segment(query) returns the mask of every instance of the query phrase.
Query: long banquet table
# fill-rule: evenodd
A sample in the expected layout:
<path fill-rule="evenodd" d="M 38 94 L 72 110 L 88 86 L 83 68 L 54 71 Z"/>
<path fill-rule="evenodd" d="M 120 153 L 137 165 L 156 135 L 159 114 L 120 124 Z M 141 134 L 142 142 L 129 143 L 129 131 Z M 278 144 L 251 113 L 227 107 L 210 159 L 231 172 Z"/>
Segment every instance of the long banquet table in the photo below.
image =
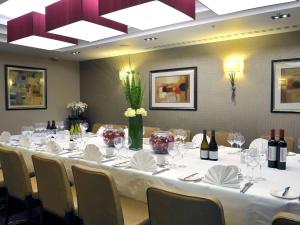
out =
<path fill-rule="evenodd" d="M 0 146 L 19 150 L 23 155 L 30 171 L 34 171 L 31 159 L 31 154 L 45 154 L 51 157 L 56 157 L 63 161 L 70 180 L 73 180 L 71 166 L 75 164 L 79 164 L 102 169 L 111 172 L 116 182 L 118 190 L 121 195 L 146 202 L 146 189 L 151 186 L 196 195 L 208 194 L 217 197 L 221 202 L 223 206 L 227 225 L 267 225 L 271 224 L 272 217 L 279 211 L 286 211 L 300 214 L 300 200 L 286 200 L 277 198 L 270 195 L 270 191 L 275 188 L 284 190 L 285 186 L 290 186 L 292 190 L 298 190 L 300 193 L 300 155 L 287 157 L 287 170 L 283 171 L 267 168 L 266 164 L 263 169 L 263 173 L 267 180 L 260 182 L 254 184 L 245 194 L 241 194 L 239 189 L 235 189 L 216 186 L 201 182 L 185 182 L 178 179 L 179 175 L 197 172 L 204 175 L 211 166 L 220 164 L 225 165 L 235 165 L 239 167 L 243 170 L 246 167 L 240 163 L 240 158 L 239 154 L 229 154 L 230 149 L 225 147 L 219 148 L 219 161 L 215 162 L 211 161 L 204 161 L 199 159 L 199 149 L 188 149 L 183 159 L 178 162 L 180 165 L 184 165 L 187 167 L 174 169 L 155 175 L 148 172 L 139 171 L 128 168 L 117 168 L 112 166 L 117 162 L 113 161 L 103 163 L 99 163 L 78 158 L 68 158 L 71 153 L 62 155 L 57 155 L 45 152 L 37 151 L 35 147 L 25 148 L 8 144 L 0 143 Z M 94 137 L 89 139 L 88 143 L 95 143 L 99 144 L 100 138 Z M 126 150 L 126 155 L 132 156 L 135 152 Z M 149 150 L 149 145 L 144 147 Z"/>

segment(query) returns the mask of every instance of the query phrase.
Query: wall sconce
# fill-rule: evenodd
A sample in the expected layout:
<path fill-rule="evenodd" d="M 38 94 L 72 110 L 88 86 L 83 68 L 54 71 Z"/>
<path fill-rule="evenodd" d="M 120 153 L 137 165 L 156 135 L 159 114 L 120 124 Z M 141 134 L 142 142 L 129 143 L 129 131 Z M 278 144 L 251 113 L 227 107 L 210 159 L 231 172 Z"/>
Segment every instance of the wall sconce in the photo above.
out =
<path fill-rule="evenodd" d="M 229 77 L 231 86 L 232 96 L 231 94 L 231 99 L 233 103 L 236 103 L 235 96 L 236 98 L 236 76 L 240 74 L 241 74 L 242 70 L 242 64 L 241 60 L 230 60 L 225 63 L 225 72 Z"/>

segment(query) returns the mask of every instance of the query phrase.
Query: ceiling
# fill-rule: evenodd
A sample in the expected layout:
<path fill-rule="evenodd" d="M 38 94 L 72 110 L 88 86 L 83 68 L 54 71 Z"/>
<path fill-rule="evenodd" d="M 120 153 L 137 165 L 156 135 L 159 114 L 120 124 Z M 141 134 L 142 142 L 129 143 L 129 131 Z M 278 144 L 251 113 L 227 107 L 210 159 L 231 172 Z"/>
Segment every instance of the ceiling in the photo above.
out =
<path fill-rule="evenodd" d="M 219 16 L 204 6 L 197 2 L 197 15 L 195 21 L 187 22 L 144 31 L 137 30 L 133 28 L 129 28 L 128 34 L 93 42 L 87 42 L 81 41 L 78 46 L 61 49 L 58 51 L 49 51 L 9 44 L 6 43 L 6 25 L 7 18 L 0 15 L 0 50 L 3 51 L 36 55 L 44 57 L 48 57 L 58 60 L 60 59 L 80 61 L 124 55 L 170 48 L 223 41 L 228 40 L 251 37 L 280 33 L 289 32 L 300 30 L 300 1 L 295 2 L 260 8 Z M 292 17 L 273 21 L 270 17 L 279 13 L 289 13 Z M 148 37 L 156 37 L 158 40 L 150 41 L 144 41 Z M 81 52 L 74 56 L 73 52 Z"/>

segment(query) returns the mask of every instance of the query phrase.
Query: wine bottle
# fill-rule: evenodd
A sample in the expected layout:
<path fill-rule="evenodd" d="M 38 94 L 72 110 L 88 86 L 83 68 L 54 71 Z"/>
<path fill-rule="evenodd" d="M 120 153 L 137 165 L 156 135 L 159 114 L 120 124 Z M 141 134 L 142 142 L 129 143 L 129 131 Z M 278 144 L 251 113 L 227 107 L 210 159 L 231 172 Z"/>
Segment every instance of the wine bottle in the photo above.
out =
<path fill-rule="evenodd" d="M 52 130 L 56 130 L 57 129 L 56 126 L 54 119 L 52 122 L 51 128 Z"/>
<path fill-rule="evenodd" d="M 275 139 L 275 129 L 271 129 L 271 133 L 270 140 L 268 142 L 268 167 L 272 168 L 276 168 L 277 166 L 277 141 Z"/>
<path fill-rule="evenodd" d="M 278 142 L 277 153 L 277 169 L 284 170 L 286 169 L 286 165 L 287 149 L 287 144 L 284 138 L 284 129 L 280 129 L 280 138 Z"/>
<path fill-rule="evenodd" d="M 218 159 L 218 147 L 217 143 L 215 139 L 215 130 L 212 130 L 211 134 L 212 133 L 211 139 L 209 145 L 209 160 L 217 161 Z"/>
<path fill-rule="evenodd" d="M 207 133 L 207 131 L 205 130 L 203 130 L 203 138 L 200 148 L 200 158 L 203 160 L 208 160 L 209 158 L 209 146 L 206 135 Z"/>
<path fill-rule="evenodd" d="M 47 125 L 46 129 L 49 130 L 51 129 L 50 121 L 47 121 Z"/>

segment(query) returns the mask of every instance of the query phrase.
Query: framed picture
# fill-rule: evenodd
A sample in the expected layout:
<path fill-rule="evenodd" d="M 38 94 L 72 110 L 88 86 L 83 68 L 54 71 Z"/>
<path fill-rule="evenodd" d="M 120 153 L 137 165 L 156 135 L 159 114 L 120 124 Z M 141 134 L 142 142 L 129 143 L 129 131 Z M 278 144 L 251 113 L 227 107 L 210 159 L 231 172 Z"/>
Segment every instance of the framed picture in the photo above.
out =
<path fill-rule="evenodd" d="M 182 68 L 150 71 L 150 87 L 149 106 L 151 110 L 190 110 L 197 111 L 197 67 L 191 67 L 187 68 Z"/>
<path fill-rule="evenodd" d="M 5 65 L 5 80 L 6 102 L 6 110 L 22 110 L 43 109 L 47 109 L 47 70 L 42 68 L 37 68 L 25 67 L 19 66 Z"/>
<path fill-rule="evenodd" d="M 272 60 L 272 90 L 271 99 L 271 112 L 278 113 L 300 113 L 300 58 L 294 58 L 296 59 Z"/>

